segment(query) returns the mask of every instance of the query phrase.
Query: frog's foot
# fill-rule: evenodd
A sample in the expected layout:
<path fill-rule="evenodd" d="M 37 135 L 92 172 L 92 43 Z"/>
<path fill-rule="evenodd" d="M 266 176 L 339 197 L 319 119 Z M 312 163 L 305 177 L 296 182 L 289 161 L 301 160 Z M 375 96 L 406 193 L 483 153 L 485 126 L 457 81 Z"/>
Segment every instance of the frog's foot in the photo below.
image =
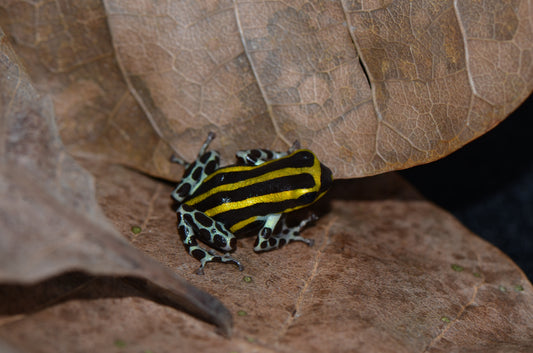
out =
<path fill-rule="evenodd" d="M 312 213 L 309 217 L 301 221 L 297 226 L 291 227 L 287 226 L 285 219 L 285 217 L 282 221 L 282 227 L 280 231 L 276 236 L 278 238 L 285 241 L 281 246 L 286 243 L 293 241 L 300 241 L 305 243 L 310 246 L 314 246 L 314 240 L 305 238 L 299 235 L 302 229 L 306 227 L 310 223 L 318 220 L 318 216 Z"/>
<path fill-rule="evenodd" d="M 310 246 L 314 245 L 314 240 L 305 238 L 300 235 L 301 230 L 307 226 L 308 224 L 317 220 L 319 217 L 313 214 L 311 216 L 303 220 L 296 226 L 291 227 L 287 226 L 286 222 L 285 217 L 283 217 L 281 226 L 281 230 L 277 233 L 266 239 L 262 239 L 261 237 L 258 237 L 254 249 L 256 251 L 267 251 L 279 248 L 288 243 L 292 241 L 300 241 L 305 243 Z"/>
<path fill-rule="evenodd" d="M 203 248 L 199 246 L 191 246 L 189 249 L 189 253 L 198 260 L 202 263 L 196 272 L 199 275 L 203 275 L 204 273 L 203 269 L 207 263 L 211 262 L 232 263 L 236 265 L 241 272 L 244 269 L 240 262 L 232 257 L 227 253 L 223 255 L 219 255 L 213 250 L 208 251 Z"/>
<path fill-rule="evenodd" d="M 178 231 L 182 239 L 184 245 L 189 254 L 201 262 L 201 266 L 197 272 L 199 274 L 203 274 L 203 269 L 208 262 L 212 262 L 235 263 L 241 271 L 243 268 L 241 264 L 230 256 L 229 252 L 235 250 L 237 241 L 234 235 L 226 229 L 224 225 L 199 211 L 186 204 L 182 204 L 179 208 L 177 213 L 178 221 Z M 225 255 L 220 255 L 214 250 L 206 250 L 200 246 L 198 240 L 217 249 L 217 250 L 226 252 Z"/>
<path fill-rule="evenodd" d="M 213 132 L 209 132 L 207 137 L 199 151 L 197 160 L 198 159 L 199 159 L 204 155 L 207 150 L 208 147 L 211 142 L 216 136 L 217 135 Z M 171 162 L 176 163 L 182 165 L 186 168 L 187 168 L 192 164 L 180 158 L 173 154 L 170 159 Z"/>
<path fill-rule="evenodd" d="M 288 154 L 290 154 L 295 151 L 301 148 L 300 142 L 297 140 L 295 140 L 293 144 L 289 149 L 287 153 Z"/>

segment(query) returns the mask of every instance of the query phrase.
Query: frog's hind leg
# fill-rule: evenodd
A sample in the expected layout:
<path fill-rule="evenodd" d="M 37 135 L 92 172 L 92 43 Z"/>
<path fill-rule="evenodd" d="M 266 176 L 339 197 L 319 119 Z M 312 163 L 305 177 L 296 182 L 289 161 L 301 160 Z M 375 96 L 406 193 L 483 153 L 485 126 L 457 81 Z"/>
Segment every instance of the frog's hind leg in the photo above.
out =
<path fill-rule="evenodd" d="M 198 159 L 202 157 L 205 153 L 206 152 L 208 147 L 211 142 L 216 136 L 217 135 L 213 132 L 209 132 L 207 137 L 200 149 L 198 155 Z M 189 167 L 191 163 L 189 163 L 182 159 L 172 154 L 171 158 L 171 162 L 180 164 L 187 168 Z"/>
<path fill-rule="evenodd" d="M 223 224 L 214 220 L 203 213 L 183 203 L 178 210 L 178 230 L 185 246 L 190 255 L 199 260 L 201 264 L 197 272 L 199 274 L 203 274 L 203 269 L 208 262 L 213 262 L 234 263 L 242 271 L 243 267 L 238 260 L 231 257 L 228 252 L 232 251 L 236 249 L 236 239 L 234 235 L 225 228 Z M 219 255 L 213 250 L 207 250 L 198 245 L 197 239 L 221 251 L 226 251 L 225 255 Z"/>
<path fill-rule="evenodd" d="M 199 151 L 198 158 L 192 163 L 188 163 L 181 159 L 175 156 L 171 156 L 171 161 L 185 166 L 186 169 L 180 182 L 173 191 L 171 195 L 178 203 L 182 202 L 196 190 L 207 176 L 215 171 L 219 167 L 220 161 L 220 157 L 218 151 L 207 151 L 210 142 L 214 139 L 215 135 L 214 133 L 210 133 Z"/>

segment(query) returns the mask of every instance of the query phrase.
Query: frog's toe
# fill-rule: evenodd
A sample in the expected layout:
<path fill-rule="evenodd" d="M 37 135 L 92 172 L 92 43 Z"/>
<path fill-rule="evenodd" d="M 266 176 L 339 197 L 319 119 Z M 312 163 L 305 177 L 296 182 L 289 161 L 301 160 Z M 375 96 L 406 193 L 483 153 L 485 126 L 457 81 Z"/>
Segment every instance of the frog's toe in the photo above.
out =
<path fill-rule="evenodd" d="M 232 257 L 227 253 L 220 257 L 221 258 L 221 262 L 228 263 L 233 263 L 238 267 L 239 271 L 243 271 L 244 269 L 244 268 L 240 262 L 234 258 Z"/>
<path fill-rule="evenodd" d="M 200 260 L 201 264 L 196 272 L 199 276 L 204 274 L 204 268 L 208 262 L 234 263 L 238 267 L 241 272 L 244 268 L 239 261 L 232 257 L 231 257 L 229 253 L 222 255 L 217 254 L 213 249 L 206 250 L 204 249 L 195 249 L 197 252 L 195 257 Z M 200 255 L 200 251 L 202 252 Z"/>
<path fill-rule="evenodd" d="M 202 265 L 197 269 L 196 274 L 199 275 L 204 275 L 204 269 L 203 271 L 204 266 Z"/>
<path fill-rule="evenodd" d="M 237 266 L 239 270 L 239 271 L 243 271 L 244 269 L 244 268 L 240 262 L 236 260 L 234 261 L 233 261 L 236 266 L 237 264 Z"/>

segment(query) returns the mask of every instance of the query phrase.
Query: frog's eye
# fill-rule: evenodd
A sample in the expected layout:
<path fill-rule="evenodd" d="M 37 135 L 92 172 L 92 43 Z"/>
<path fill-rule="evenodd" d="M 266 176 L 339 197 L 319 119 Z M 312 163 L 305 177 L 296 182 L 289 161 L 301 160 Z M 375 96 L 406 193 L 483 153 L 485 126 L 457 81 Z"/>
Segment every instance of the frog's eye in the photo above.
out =
<path fill-rule="evenodd" d="M 303 161 L 314 161 L 315 157 L 313 153 L 309 151 L 303 150 L 294 155 L 300 160 Z"/>
<path fill-rule="evenodd" d="M 298 203 L 303 204 L 310 204 L 314 202 L 317 198 L 317 192 L 310 192 L 303 195 L 298 198 Z"/>
<path fill-rule="evenodd" d="M 321 171 L 320 184 L 321 182 L 319 193 L 321 195 L 325 192 L 332 186 L 333 180 L 332 173 L 330 169 L 321 163 L 320 165 Z"/>

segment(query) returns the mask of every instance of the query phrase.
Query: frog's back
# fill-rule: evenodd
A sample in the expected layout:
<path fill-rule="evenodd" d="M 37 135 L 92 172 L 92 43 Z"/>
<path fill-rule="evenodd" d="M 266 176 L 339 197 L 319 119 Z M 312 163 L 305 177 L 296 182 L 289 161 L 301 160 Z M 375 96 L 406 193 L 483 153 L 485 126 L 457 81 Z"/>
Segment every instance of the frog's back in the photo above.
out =
<path fill-rule="evenodd" d="M 257 166 L 241 165 L 235 165 L 221 168 L 209 175 L 185 203 L 203 212 L 207 215 L 225 224 L 230 228 L 237 223 L 257 217 L 271 214 L 284 213 L 309 205 L 317 199 L 331 186 L 331 171 L 320 163 L 314 154 L 307 150 L 298 150 L 287 156 L 266 162 Z"/>

